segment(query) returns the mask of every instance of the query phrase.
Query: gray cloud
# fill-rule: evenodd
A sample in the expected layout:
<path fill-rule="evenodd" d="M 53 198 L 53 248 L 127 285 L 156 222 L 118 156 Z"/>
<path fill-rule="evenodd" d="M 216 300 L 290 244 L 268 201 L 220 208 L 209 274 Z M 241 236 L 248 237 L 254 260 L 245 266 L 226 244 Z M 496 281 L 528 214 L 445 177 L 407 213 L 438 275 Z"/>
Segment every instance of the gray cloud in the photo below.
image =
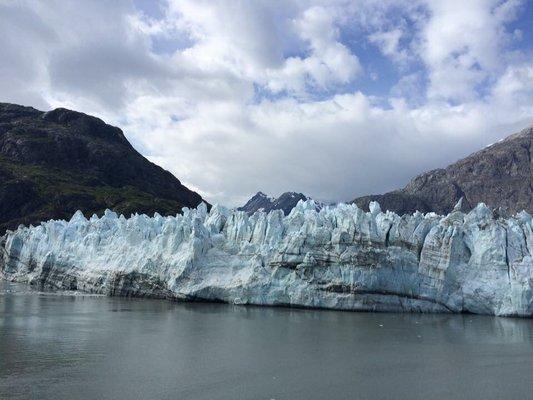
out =
<path fill-rule="evenodd" d="M 121 110 L 130 96 L 135 95 L 129 92 L 129 84 L 148 82 L 157 87 L 162 85 L 164 80 L 170 78 L 170 73 L 159 62 L 148 55 L 140 53 L 139 49 L 112 44 L 102 43 L 92 43 L 58 50 L 52 54 L 48 68 L 51 89 L 75 96 L 82 97 L 88 97 L 109 108 Z"/>

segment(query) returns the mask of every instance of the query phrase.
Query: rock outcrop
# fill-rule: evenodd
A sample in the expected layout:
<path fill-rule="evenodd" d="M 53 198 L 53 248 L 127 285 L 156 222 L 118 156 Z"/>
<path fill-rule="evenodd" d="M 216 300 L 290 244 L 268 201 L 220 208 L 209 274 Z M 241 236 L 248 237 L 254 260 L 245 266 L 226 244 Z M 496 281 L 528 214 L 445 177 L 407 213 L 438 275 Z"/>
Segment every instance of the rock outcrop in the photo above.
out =
<path fill-rule="evenodd" d="M 301 202 L 285 217 L 280 209 L 269 213 L 257 212 L 252 215 L 215 206 L 209 212 L 203 204 L 195 210 L 184 209 L 183 214 L 171 217 L 135 215 L 127 219 L 108 210 L 103 217 L 92 216 L 88 221 L 79 211 L 68 221 L 49 221 L 35 227 L 21 227 L 14 232 L 10 231 L 1 239 L 0 276 L 6 279 L 49 287 L 126 296 L 143 296 L 184 300 L 206 300 L 243 304 L 299 306 L 351 310 L 406 312 L 461 312 L 513 316 L 533 316 L 533 224 L 531 215 L 524 211 L 508 219 L 495 218 L 487 206 L 479 204 L 466 214 L 457 209 L 445 217 L 432 213 L 399 216 L 391 212 L 382 212 L 378 203 L 372 202 L 368 213 L 353 205 L 326 206 L 317 213 L 314 201 Z"/>
<path fill-rule="evenodd" d="M 169 172 L 150 162 L 133 148 L 120 129 L 106 124 L 102 120 L 82 113 L 60 108 L 47 112 L 12 104 L 0 103 L 0 235 L 7 229 L 14 229 L 20 224 L 34 224 L 53 218 L 69 218 L 78 208 L 88 214 L 97 213 L 101 215 L 107 207 L 128 215 L 135 212 L 169 214 L 173 215 L 184 207 L 195 207 L 202 202 L 201 196 L 185 187 Z"/>
<path fill-rule="evenodd" d="M 411 213 L 417 210 L 421 212 L 435 212 L 444 214 L 450 212 L 459 199 L 463 197 L 463 209 L 467 211 L 480 202 L 504 215 L 511 215 L 522 210 L 533 213 L 533 126 L 524 130 L 471 155 L 443 169 L 433 170 L 415 177 L 405 188 L 384 194 L 360 197 L 352 201 L 365 210 L 371 201 L 378 201 L 384 209 L 394 211 L 400 214 Z"/>

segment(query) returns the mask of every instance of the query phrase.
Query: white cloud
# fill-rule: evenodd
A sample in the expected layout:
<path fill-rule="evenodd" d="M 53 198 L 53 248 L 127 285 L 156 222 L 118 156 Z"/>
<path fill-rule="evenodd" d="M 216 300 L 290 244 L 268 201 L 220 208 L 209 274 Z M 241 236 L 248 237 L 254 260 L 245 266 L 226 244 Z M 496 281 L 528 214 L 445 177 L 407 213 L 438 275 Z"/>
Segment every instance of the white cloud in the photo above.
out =
<path fill-rule="evenodd" d="M 504 24 L 514 17 L 520 4 L 518 1 L 510 0 L 500 3 L 495 1 L 479 0 L 465 1 L 452 0 L 448 1 L 429 1 L 429 7 L 431 16 L 423 31 L 423 42 L 421 52 L 421 56 L 428 69 L 430 84 L 427 95 L 431 98 L 458 101 L 475 99 L 478 94 L 478 86 L 483 84 L 487 79 L 494 79 L 502 70 L 505 66 L 502 56 L 502 47 L 509 35 L 504 28 Z"/>
<path fill-rule="evenodd" d="M 314 6 L 307 8 L 296 2 L 286 2 L 283 14 L 277 4 L 266 2 L 253 3 L 241 1 L 231 2 L 175 1 L 170 4 L 165 20 L 154 23 L 156 28 L 145 28 L 146 24 L 140 24 L 146 32 L 155 30 L 157 34 L 185 34 L 195 39 L 195 43 L 180 54 L 180 61 L 205 71 L 230 74 L 243 80 L 264 85 L 274 92 L 288 91 L 303 96 L 311 89 L 328 90 L 338 84 L 346 84 L 355 78 L 361 71 L 359 60 L 348 48 L 338 41 L 339 34 L 337 24 L 341 17 L 338 7 Z M 287 53 L 306 53 L 306 56 L 283 56 Z"/>
<path fill-rule="evenodd" d="M 399 61 L 403 61 L 407 56 L 406 51 L 400 48 L 400 40 L 403 34 L 402 30 L 398 28 L 387 31 L 381 31 L 373 33 L 369 37 L 370 42 L 374 43 L 379 46 L 380 49 L 383 54 L 395 60 Z"/>
<path fill-rule="evenodd" d="M 162 19 L 138 12 L 128 1 L 56 3 L 29 1 L 0 4 L 0 53 L 9 57 L 0 59 L 0 99 L 47 108 L 51 106 L 65 106 L 94 114 L 122 127 L 130 140 L 148 157 L 173 172 L 184 183 L 201 191 L 209 201 L 236 205 L 258 189 L 275 195 L 287 190 L 297 190 L 324 200 L 348 200 L 358 195 L 376 193 L 402 186 L 414 175 L 426 169 L 442 166 L 533 121 L 533 61 L 527 54 L 509 55 L 505 47 L 520 38 L 506 31 L 506 23 L 519 15 L 519 2 L 403 2 L 357 2 L 293 1 L 280 3 L 265 1 L 169 1 L 162 4 Z M 365 66 L 364 46 L 376 46 L 391 60 L 400 78 L 379 98 L 359 88 L 365 80 L 379 83 L 388 73 Z M 155 52 L 159 42 L 170 47 Z"/>
<path fill-rule="evenodd" d="M 500 99 L 506 99 L 511 97 L 515 99 L 515 101 L 523 103 L 530 103 L 533 99 L 532 92 L 533 94 L 533 64 L 529 65 L 525 65 L 509 66 L 494 87 L 493 92 L 496 97 Z"/>

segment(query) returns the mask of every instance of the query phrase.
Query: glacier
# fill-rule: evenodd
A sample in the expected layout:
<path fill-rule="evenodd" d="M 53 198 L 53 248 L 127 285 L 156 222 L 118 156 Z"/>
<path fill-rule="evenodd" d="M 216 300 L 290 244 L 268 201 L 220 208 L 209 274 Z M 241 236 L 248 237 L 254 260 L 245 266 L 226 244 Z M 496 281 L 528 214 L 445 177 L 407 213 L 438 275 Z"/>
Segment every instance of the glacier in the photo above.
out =
<path fill-rule="evenodd" d="M 188 301 L 217 301 L 238 304 L 268 305 L 390 312 L 459 312 L 508 316 L 533 316 L 533 217 L 524 211 L 510 218 L 496 218 L 488 207 L 481 203 L 467 214 L 460 211 L 460 204 L 447 216 L 418 213 L 400 216 L 390 211 L 382 212 L 378 203 L 372 202 L 368 213 L 353 204 L 322 207 L 318 212 L 315 202 L 302 201 L 286 216 L 279 210 L 251 215 L 216 205 L 209 211 L 203 203 L 196 209 L 184 209 L 182 214 L 165 217 L 156 214 L 152 217 L 134 214 L 129 219 L 108 210 L 100 217 L 94 215 L 88 220 L 79 210 L 69 221 L 53 220 L 7 232 L 0 240 L 0 278 L 47 287 L 119 296 L 152 297 Z"/>

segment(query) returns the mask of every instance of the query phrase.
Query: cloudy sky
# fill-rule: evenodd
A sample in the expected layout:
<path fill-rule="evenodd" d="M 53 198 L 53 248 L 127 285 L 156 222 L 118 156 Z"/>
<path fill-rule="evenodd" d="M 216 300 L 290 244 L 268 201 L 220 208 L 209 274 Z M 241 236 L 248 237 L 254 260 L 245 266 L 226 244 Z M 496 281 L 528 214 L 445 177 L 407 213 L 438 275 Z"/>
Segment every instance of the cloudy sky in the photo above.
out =
<path fill-rule="evenodd" d="M 300 191 L 323 201 L 347 201 L 359 195 L 384 192 L 405 185 L 411 177 L 428 169 L 440 167 L 533 123 L 533 2 L 516 0 L 422 1 L 283 1 L 119 0 L 65 1 L 0 0 L 0 101 L 18 103 L 46 110 L 61 106 L 92 114 L 121 127 L 139 152 L 175 174 L 186 185 L 200 192 L 207 200 L 231 205 L 241 204 L 258 189 L 275 196 L 286 190 Z"/>

